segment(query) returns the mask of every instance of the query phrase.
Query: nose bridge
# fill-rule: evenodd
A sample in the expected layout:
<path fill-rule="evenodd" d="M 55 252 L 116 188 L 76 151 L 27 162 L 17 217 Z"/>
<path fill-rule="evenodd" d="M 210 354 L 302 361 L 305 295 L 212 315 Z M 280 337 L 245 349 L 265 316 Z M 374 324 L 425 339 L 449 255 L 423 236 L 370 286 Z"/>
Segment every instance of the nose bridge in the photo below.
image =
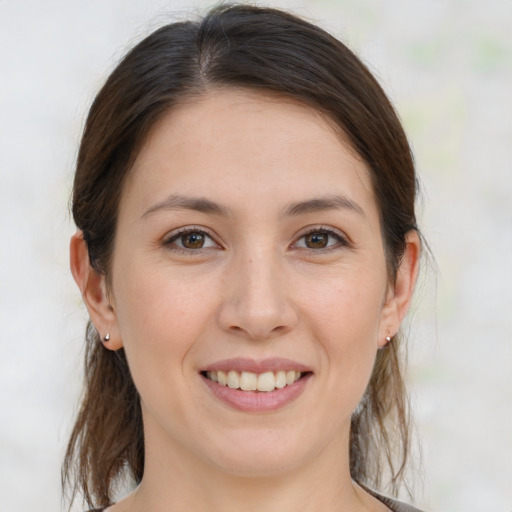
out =
<path fill-rule="evenodd" d="M 222 306 L 221 319 L 224 328 L 232 332 L 242 333 L 253 339 L 264 339 L 286 331 L 292 327 L 295 322 L 295 315 L 283 281 L 284 273 L 283 262 L 272 245 L 264 244 L 241 251 L 232 263 L 229 273 L 229 280 L 228 293 Z"/>

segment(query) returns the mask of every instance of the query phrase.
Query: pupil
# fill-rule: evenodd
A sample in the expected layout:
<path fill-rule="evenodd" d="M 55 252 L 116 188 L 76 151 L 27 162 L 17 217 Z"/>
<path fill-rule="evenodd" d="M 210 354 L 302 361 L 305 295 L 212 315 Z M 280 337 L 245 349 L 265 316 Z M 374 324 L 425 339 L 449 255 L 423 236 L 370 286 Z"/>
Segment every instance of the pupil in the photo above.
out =
<path fill-rule="evenodd" d="M 184 247 L 193 249 L 202 247 L 204 243 L 204 235 L 200 233 L 191 233 L 184 235 L 182 238 L 182 243 Z"/>
<path fill-rule="evenodd" d="M 327 245 L 328 239 L 328 235 L 323 233 L 317 233 L 313 234 L 307 235 L 306 240 L 306 245 L 310 248 L 325 248 Z"/>

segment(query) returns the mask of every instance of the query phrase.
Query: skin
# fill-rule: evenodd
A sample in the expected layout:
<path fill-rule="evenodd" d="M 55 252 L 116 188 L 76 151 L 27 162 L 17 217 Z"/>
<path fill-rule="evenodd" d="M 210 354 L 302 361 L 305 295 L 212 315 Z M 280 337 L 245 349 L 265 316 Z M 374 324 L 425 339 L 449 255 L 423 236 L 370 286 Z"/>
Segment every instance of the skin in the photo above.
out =
<path fill-rule="evenodd" d="M 385 337 L 396 333 L 409 305 L 417 273 L 420 245 L 417 234 L 409 233 L 403 262 L 392 284 L 387 274 L 379 217 L 366 166 L 325 118 L 310 108 L 296 102 L 242 90 L 218 90 L 173 109 L 154 128 L 135 163 L 123 191 L 109 283 L 90 268 L 86 248 L 79 232 L 71 241 L 71 267 L 93 322 L 102 336 L 111 333 L 106 349 L 125 348 L 134 381 L 141 396 L 145 431 L 146 463 L 143 481 L 133 493 L 108 511 L 283 511 L 379 511 L 387 508 L 358 487 L 350 478 L 348 453 L 350 418 L 369 381 L 377 350 L 385 345 Z M 226 405 L 210 392 L 199 372 L 211 363 L 234 356 L 260 360 L 280 356 L 306 365 L 313 372 L 300 396 L 274 412 L 243 413 Z M 202 198 L 221 206 L 222 212 L 200 211 L 188 205 L 169 205 L 169 197 Z M 183 248 L 190 240 L 177 235 L 182 227 L 205 233 L 203 248 Z M 296 207 L 309 201 L 340 196 L 344 200 L 314 208 Z M 313 246 L 304 233 L 312 228 L 326 247 Z"/>

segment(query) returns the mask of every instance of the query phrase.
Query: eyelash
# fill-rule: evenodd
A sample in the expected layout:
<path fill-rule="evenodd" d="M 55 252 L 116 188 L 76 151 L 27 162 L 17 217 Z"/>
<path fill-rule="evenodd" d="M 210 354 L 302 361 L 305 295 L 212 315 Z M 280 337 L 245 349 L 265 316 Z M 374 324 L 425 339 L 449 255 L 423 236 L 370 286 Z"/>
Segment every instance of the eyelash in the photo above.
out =
<path fill-rule="evenodd" d="M 316 226 L 308 229 L 300 236 L 294 244 L 295 245 L 301 240 L 307 236 L 313 234 L 325 234 L 336 239 L 338 243 L 322 248 L 314 249 L 306 247 L 302 247 L 299 249 L 307 251 L 313 254 L 324 253 L 328 251 L 339 249 L 341 247 L 349 247 L 350 244 L 346 237 L 336 230 L 332 228 L 324 226 Z"/>
<path fill-rule="evenodd" d="M 350 246 L 349 242 L 344 236 L 334 229 L 323 226 L 318 227 L 312 227 L 305 231 L 292 245 L 294 248 L 306 251 L 312 254 L 317 254 Z M 195 249 L 181 247 L 173 244 L 182 237 L 188 234 L 195 233 L 202 235 L 209 239 L 218 247 L 221 245 L 214 239 L 214 237 L 202 228 L 191 226 L 172 233 L 162 241 L 162 246 L 171 246 L 171 250 L 186 254 L 201 253 L 205 250 L 211 249 L 211 247 L 203 247 Z M 315 249 L 306 247 L 296 247 L 299 241 L 312 234 L 325 234 L 336 239 L 337 243 L 328 246 L 323 248 L 319 248 Z"/>
<path fill-rule="evenodd" d="M 188 234 L 196 233 L 204 236 L 209 239 L 218 247 L 220 246 L 213 236 L 206 231 L 202 228 L 194 226 L 190 226 L 179 230 L 170 234 L 170 235 L 163 240 L 162 245 L 170 248 L 174 251 L 186 254 L 200 253 L 206 250 L 210 249 L 210 247 L 193 249 L 178 246 L 173 244 L 182 237 Z"/>

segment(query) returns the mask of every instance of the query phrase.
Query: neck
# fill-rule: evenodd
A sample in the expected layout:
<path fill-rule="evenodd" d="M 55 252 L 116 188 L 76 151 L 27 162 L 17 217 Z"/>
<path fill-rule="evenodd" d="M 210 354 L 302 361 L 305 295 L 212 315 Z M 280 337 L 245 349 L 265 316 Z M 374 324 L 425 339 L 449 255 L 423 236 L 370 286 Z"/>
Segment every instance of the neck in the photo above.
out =
<path fill-rule="evenodd" d="M 348 433 L 337 440 L 337 446 L 329 446 L 321 453 L 299 466 L 270 475 L 242 475 L 217 468 L 205 463 L 180 446 L 157 443 L 146 444 L 144 479 L 140 485 L 119 510 L 134 512 L 163 512 L 193 510 L 197 512 L 219 512 L 229 510 L 242 510 L 246 512 L 274 512 L 286 510 L 315 511 L 321 510 L 326 512 L 367 510 L 364 493 L 351 480 L 349 469 Z M 153 442 L 157 436 L 151 435 Z"/>

